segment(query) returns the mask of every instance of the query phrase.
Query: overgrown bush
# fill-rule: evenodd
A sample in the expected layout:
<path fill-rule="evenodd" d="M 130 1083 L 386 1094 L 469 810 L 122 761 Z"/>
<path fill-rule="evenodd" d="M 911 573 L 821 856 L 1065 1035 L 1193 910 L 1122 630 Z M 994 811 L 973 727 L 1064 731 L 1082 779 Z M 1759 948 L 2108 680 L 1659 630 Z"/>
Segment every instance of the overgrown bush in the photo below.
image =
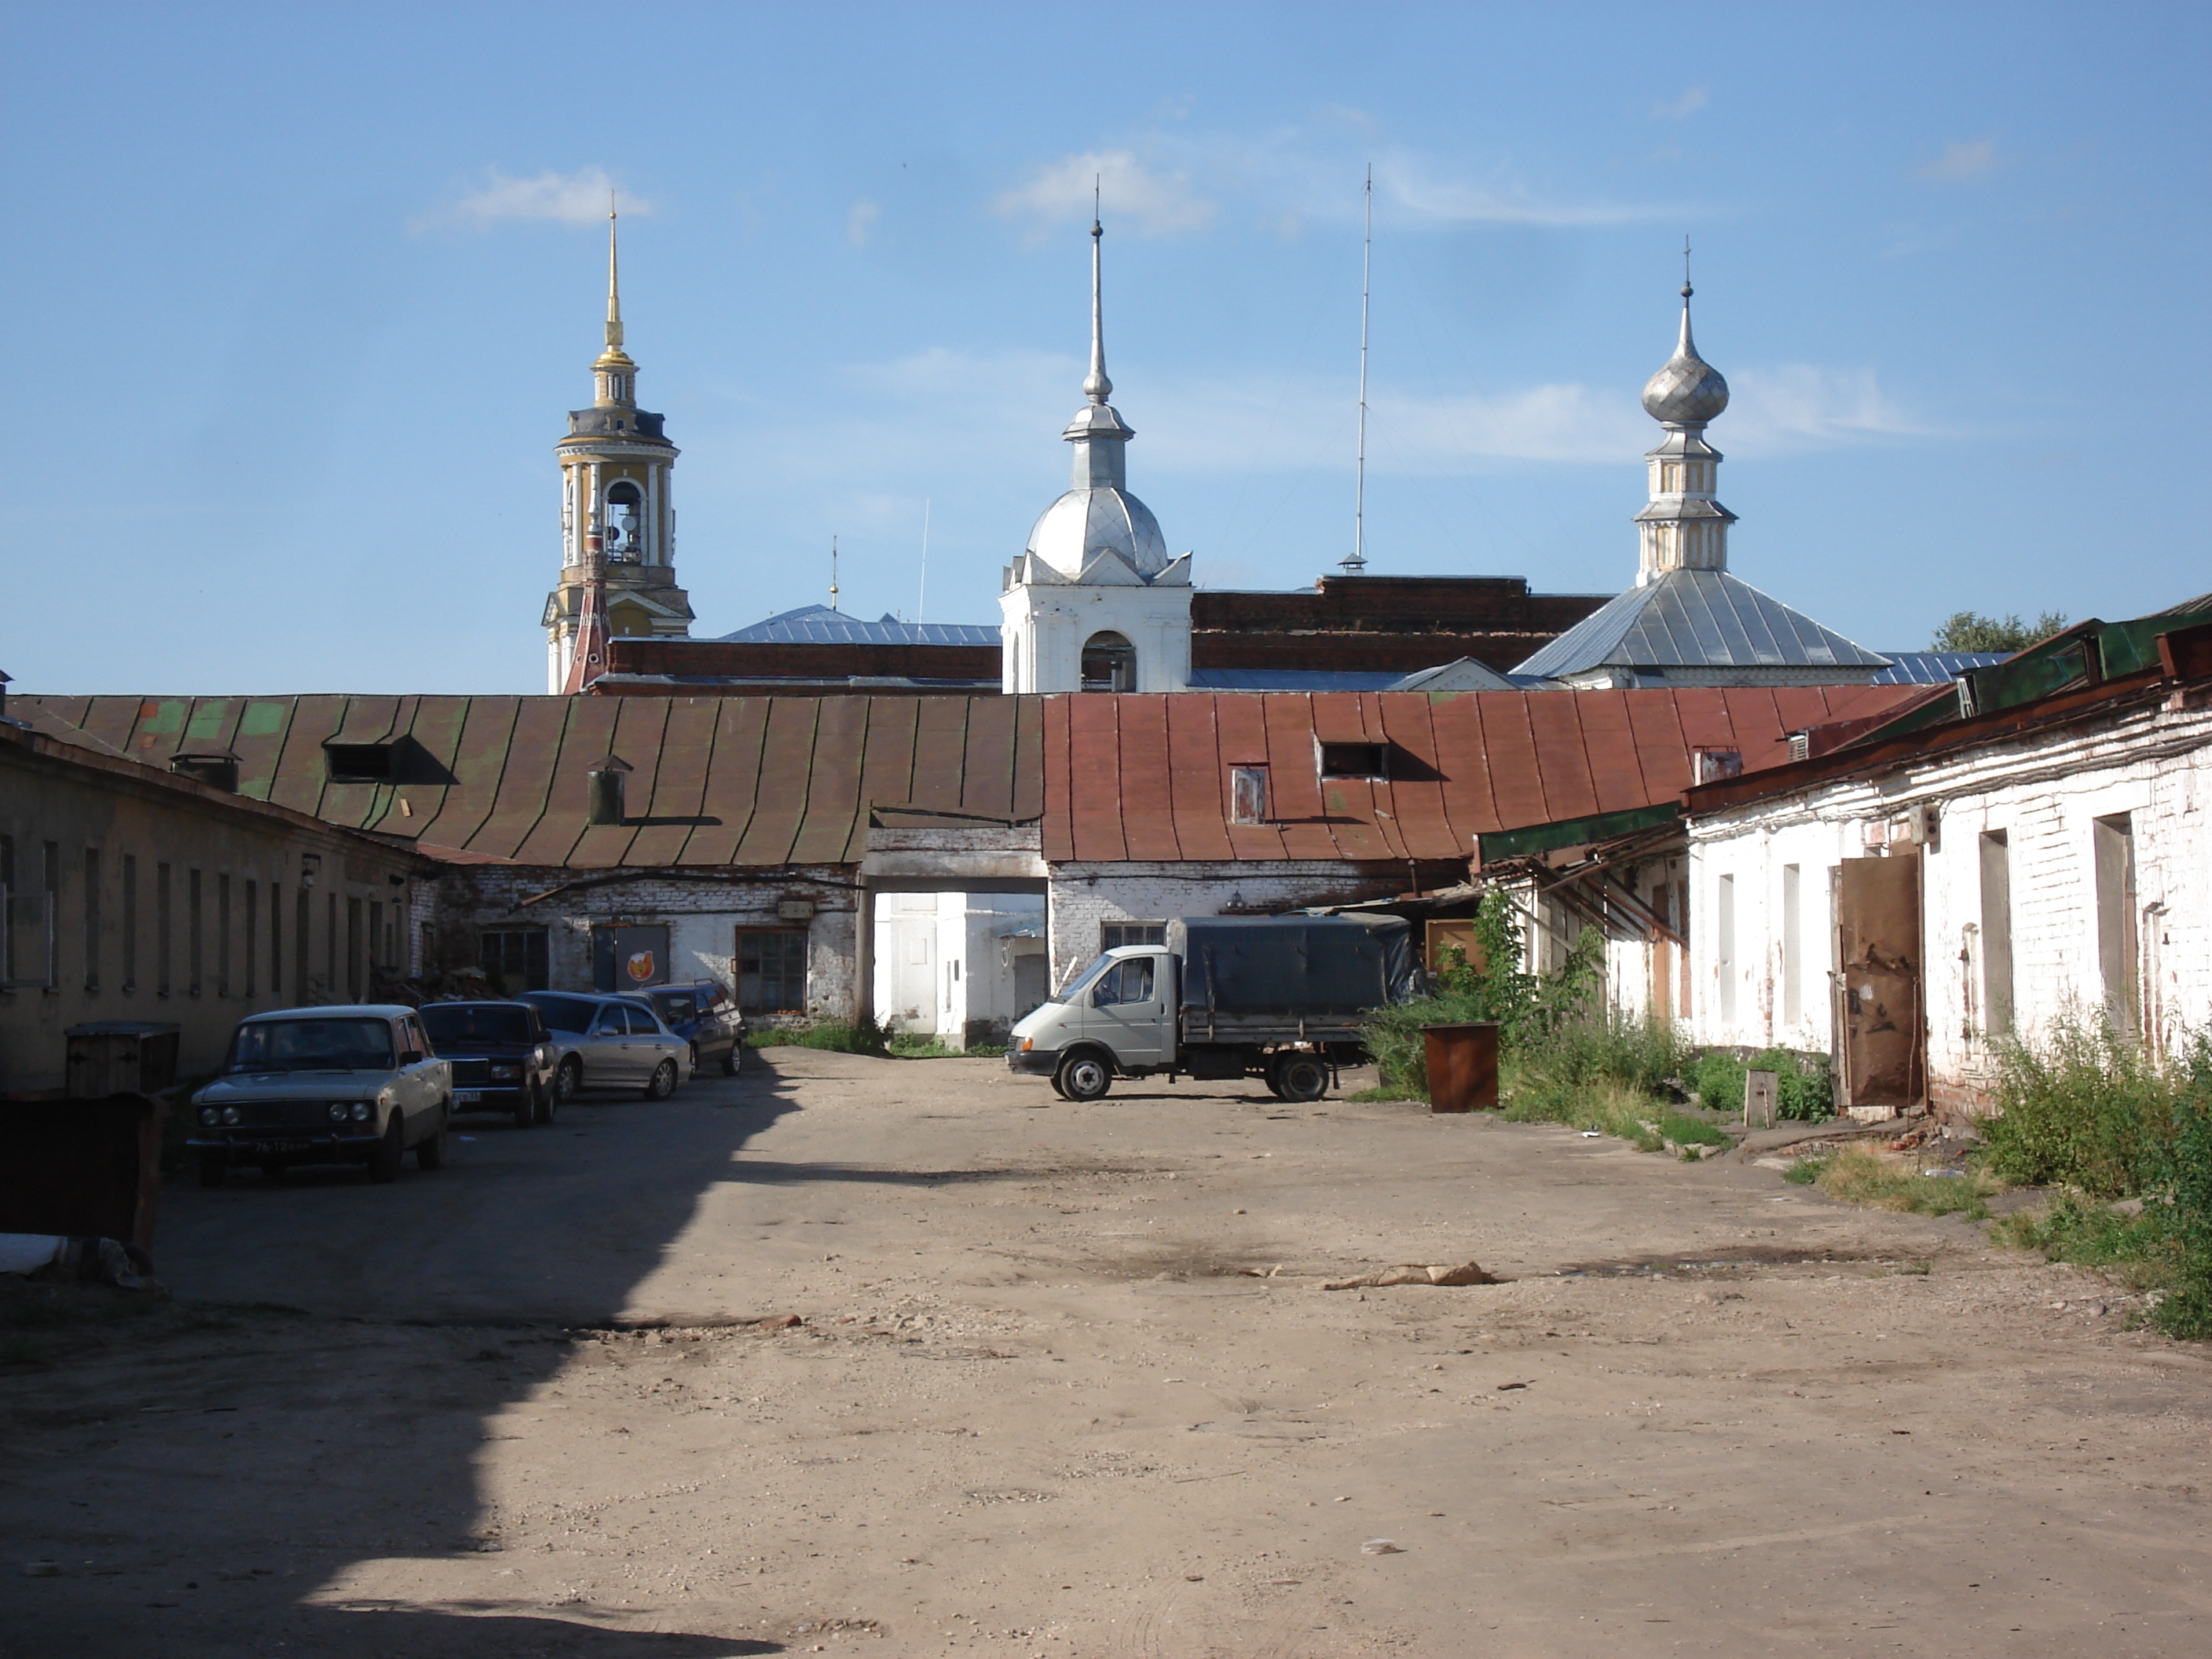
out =
<path fill-rule="evenodd" d="M 1847 1148 L 1826 1157 L 1802 1159 L 1786 1173 L 1787 1181 L 1814 1185 L 1826 1194 L 1843 1200 L 1892 1211 L 1936 1215 L 1963 1212 L 1971 1219 L 1985 1218 L 1990 1178 L 1976 1171 L 1962 1176 L 1931 1176 L 1897 1165 L 1863 1148 Z"/>
<path fill-rule="evenodd" d="M 1778 1076 L 1778 1118 L 1784 1120 L 1818 1121 L 1833 1115 L 1833 1077 L 1827 1056 L 1771 1048 L 1744 1061 L 1719 1048 L 1704 1051 L 1688 1063 L 1682 1074 L 1683 1081 L 1706 1107 L 1738 1115 L 1744 1109 L 1747 1073 L 1753 1070 L 1773 1071 Z"/>
<path fill-rule="evenodd" d="M 2001 1050 L 1996 1097 L 2002 1111 L 1984 1129 L 1988 1166 L 2003 1179 L 2019 1185 L 2069 1185 L 2094 1197 L 2111 1199 L 2137 1193 L 2153 1176 L 2160 1149 L 2172 1140 L 2176 1079 L 2148 1057 L 2138 1042 L 2114 1033 L 2103 1020 L 2069 1017 L 2053 1024 L 2039 1042 L 2009 1042 Z"/>
<path fill-rule="evenodd" d="M 2177 1059 L 2162 1065 L 2099 1021 L 2074 1018 L 2057 1023 L 2039 1044 L 2014 1043 L 2002 1058 L 1998 1093 L 2002 1112 L 1984 1128 L 1987 1168 L 2007 1181 L 2066 1188 L 2042 1214 L 2010 1218 L 1999 1231 L 2001 1239 L 2050 1257 L 2111 1268 L 2163 1293 L 2153 1320 L 2172 1336 L 2212 1340 L 2212 1039 L 2200 1033 L 2188 1042 Z M 2102 1200 L 2140 1198 L 2140 1212 L 2125 1215 Z"/>

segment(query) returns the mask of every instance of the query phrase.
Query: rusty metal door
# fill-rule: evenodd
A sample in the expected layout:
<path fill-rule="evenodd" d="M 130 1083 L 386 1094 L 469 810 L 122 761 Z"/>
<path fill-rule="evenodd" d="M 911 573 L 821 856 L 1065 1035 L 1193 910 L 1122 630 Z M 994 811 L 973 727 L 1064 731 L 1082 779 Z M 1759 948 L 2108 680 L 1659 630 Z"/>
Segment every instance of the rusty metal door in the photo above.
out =
<path fill-rule="evenodd" d="M 1838 933 L 1838 1056 L 1846 1106 L 1917 1106 L 1924 1097 L 1924 1028 L 1923 1010 L 1922 865 L 1917 851 L 1909 854 L 1843 860 L 1838 870 L 1835 915 Z"/>

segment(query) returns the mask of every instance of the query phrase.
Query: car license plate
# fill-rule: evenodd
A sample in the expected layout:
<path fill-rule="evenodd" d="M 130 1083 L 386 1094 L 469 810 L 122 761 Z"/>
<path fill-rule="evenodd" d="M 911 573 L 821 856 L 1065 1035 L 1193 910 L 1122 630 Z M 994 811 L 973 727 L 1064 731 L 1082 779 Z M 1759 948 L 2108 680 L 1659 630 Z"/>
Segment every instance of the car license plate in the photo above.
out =
<path fill-rule="evenodd" d="M 475 1090 L 455 1091 L 453 1098 L 456 1105 L 472 1105 L 481 1103 L 483 1091 Z"/>
<path fill-rule="evenodd" d="M 313 1143 L 304 1139 L 258 1140 L 251 1144 L 252 1152 L 259 1155 L 311 1150 Z"/>

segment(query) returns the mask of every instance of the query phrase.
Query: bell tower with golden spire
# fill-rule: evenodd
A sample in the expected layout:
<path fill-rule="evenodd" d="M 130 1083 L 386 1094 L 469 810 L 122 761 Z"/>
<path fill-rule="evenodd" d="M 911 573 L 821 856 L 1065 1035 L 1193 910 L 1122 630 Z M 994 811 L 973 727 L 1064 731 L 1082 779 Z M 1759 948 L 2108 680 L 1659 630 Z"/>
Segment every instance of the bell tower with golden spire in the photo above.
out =
<path fill-rule="evenodd" d="M 568 414 L 568 434 L 556 447 L 562 471 L 562 559 L 559 585 L 549 594 L 542 617 L 549 647 L 549 690 L 556 694 L 580 692 L 605 669 L 608 637 L 687 638 L 693 615 L 685 592 L 675 584 L 671 480 L 678 450 L 663 434 L 663 416 L 640 410 L 635 400 L 637 364 L 626 354 L 620 307 L 617 215 L 611 204 L 609 215 L 608 296 L 604 349 L 593 364 L 594 398 L 592 407 Z"/>

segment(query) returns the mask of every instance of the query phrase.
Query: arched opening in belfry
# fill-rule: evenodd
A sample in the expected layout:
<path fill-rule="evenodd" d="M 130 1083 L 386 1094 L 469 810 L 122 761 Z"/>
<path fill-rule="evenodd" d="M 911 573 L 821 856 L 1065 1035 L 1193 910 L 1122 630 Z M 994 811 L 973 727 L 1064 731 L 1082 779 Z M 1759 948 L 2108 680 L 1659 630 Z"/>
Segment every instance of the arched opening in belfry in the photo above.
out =
<path fill-rule="evenodd" d="M 1091 636 L 1083 646 L 1080 664 L 1080 689 L 1084 691 L 1124 692 L 1135 690 L 1137 684 L 1137 660 L 1134 647 L 1121 633 L 1103 630 Z"/>
<path fill-rule="evenodd" d="M 606 558 L 615 561 L 636 562 L 641 555 L 643 498 L 635 483 L 623 479 L 613 483 L 606 492 L 605 546 Z"/>

